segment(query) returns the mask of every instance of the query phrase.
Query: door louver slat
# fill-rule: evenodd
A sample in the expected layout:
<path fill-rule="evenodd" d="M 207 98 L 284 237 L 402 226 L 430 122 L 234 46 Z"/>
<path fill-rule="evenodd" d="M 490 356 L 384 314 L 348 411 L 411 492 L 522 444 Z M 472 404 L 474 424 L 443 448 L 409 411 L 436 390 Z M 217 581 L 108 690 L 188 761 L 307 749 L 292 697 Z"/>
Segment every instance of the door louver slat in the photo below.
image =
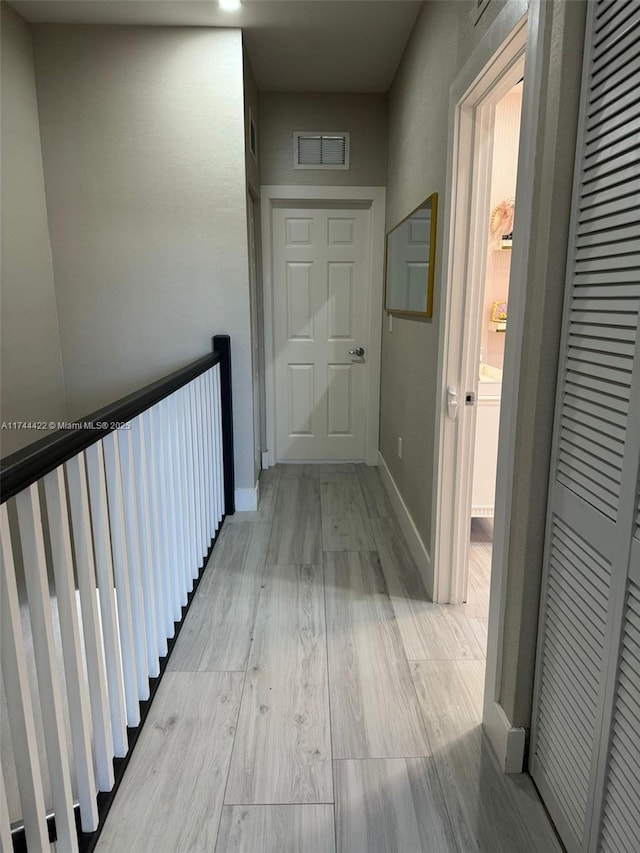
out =
<path fill-rule="evenodd" d="M 640 705 L 638 698 L 637 678 L 640 671 L 640 588 L 630 581 L 622 638 L 623 653 L 620 663 L 613 721 L 611 747 L 602 824 L 602 850 L 606 853 L 636 853 L 640 848 L 640 819 L 637 802 L 638 782 L 638 767 L 640 763 L 640 751 L 637 740 L 637 734 L 640 729 Z M 628 796 L 630 791 L 636 791 L 635 797 Z"/>
<path fill-rule="evenodd" d="M 607 286 L 614 278 L 627 277 L 638 280 L 634 269 L 615 270 L 616 261 L 604 258 L 598 263 L 599 271 L 584 272 L 586 264 L 577 262 L 574 270 L 575 282 L 588 281 L 594 295 L 583 296 L 577 288 L 569 312 L 565 388 L 560 415 L 559 454 L 557 464 L 557 480 L 614 521 L 617 513 L 628 412 L 627 407 L 621 409 L 618 400 L 628 400 L 632 378 L 640 301 L 634 298 L 612 297 Z M 586 387 L 597 391 L 592 395 L 576 394 L 573 389 Z M 606 477 L 601 462 L 602 458 L 614 467 Z M 600 389 L 594 389 L 594 380 L 601 380 Z M 588 451 L 595 445 L 597 450 L 592 455 Z M 601 454 L 600 447 L 608 449 L 609 453 Z M 570 453 L 574 446 L 580 453 Z M 586 438 L 590 445 L 582 443 Z"/>
<path fill-rule="evenodd" d="M 592 102 L 593 108 L 597 109 L 602 99 L 611 94 L 615 97 L 619 97 L 620 95 L 632 90 L 638 86 L 640 82 L 640 75 L 633 65 L 621 69 L 605 78 L 598 85 L 593 87 L 593 98 Z"/>
<path fill-rule="evenodd" d="M 638 256 L 634 251 L 640 241 L 636 240 L 629 240 L 615 245 L 615 244 L 604 247 L 596 243 L 596 244 L 579 247 L 576 253 L 576 261 L 579 262 L 586 260 L 598 259 L 603 258 L 621 256 L 625 257 L 631 265 L 637 261 Z M 640 159 L 637 166 L 640 168 Z"/>
<path fill-rule="evenodd" d="M 595 44 L 592 59 L 594 72 L 600 68 L 603 64 L 613 59 L 629 47 L 635 45 L 637 32 L 640 27 L 640 19 L 637 8 L 634 14 L 625 19 L 624 17 L 619 18 L 615 25 L 609 29 L 608 37 Z"/>
<path fill-rule="evenodd" d="M 607 144 L 597 146 L 592 143 L 585 158 L 585 177 L 588 181 L 593 174 L 605 174 L 637 162 L 638 154 L 637 145 L 634 132 L 629 132 L 629 127 L 626 132 L 622 134 L 619 139 L 608 139 Z M 635 123 L 640 126 L 640 121 Z"/>
<path fill-rule="evenodd" d="M 621 151 L 633 146 L 635 136 L 640 126 L 640 120 L 634 116 L 626 126 L 609 127 L 603 126 L 584 139 L 585 151 L 585 162 L 588 168 L 594 156 L 604 159 L 615 156 Z"/>
<path fill-rule="evenodd" d="M 596 20 L 594 24 L 594 30 L 597 32 L 618 14 L 621 8 L 619 0 L 601 0 L 596 8 L 595 15 Z"/>
<path fill-rule="evenodd" d="M 581 726 L 576 726 L 574 713 L 575 695 L 571 682 L 559 680 L 555 675 L 553 664 L 547 668 L 543 664 L 538 713 L 537 759 L 544 769 L 546 780 L 563 806 L 568 820 L 577 837 L 581 837 L 587 801 L 592 746 L 595 730 L 597 689 L 602 667 L 602 639 L 605 622 L 610 567 L 587 543 L 562 521 L 556 519 L 552 527 L 551 573 L 546 595 L 546 610 L 547 628 L 542 649 L 543 661 L 566 661 L 566 668 L 575 673 L 583 686 L 580 696 L 584 714 Z M 586 583 L 593 591 L 591 600 L 586 607 L 581 604 Z"/>
<path fill-rule="evenodd" d="M 623 27 L 623 32 L 615 38 L 607 40 L 602 45 L 597 59 L 593 64 L 593 85 L 597 85 L 604 75 L 608 76 L 626 65 L 632 67 L 632 63 L 638 54 L 637 32 L 638 28 L 637 22 L 629 27 Z"/>
<path fill-rule="evenodd" d="M 569 408 L 592 415 L 602 418 L 604 416 L 609 418 L 611 422 L 623 427 L 626 421 L 627 413 L 623 411 L 617 411 L 608 405 L 609 401 L 604 398 L 606 402 L 591 402 L 573 394 L 568 387 L 566 397 L 566 403 Z"/>

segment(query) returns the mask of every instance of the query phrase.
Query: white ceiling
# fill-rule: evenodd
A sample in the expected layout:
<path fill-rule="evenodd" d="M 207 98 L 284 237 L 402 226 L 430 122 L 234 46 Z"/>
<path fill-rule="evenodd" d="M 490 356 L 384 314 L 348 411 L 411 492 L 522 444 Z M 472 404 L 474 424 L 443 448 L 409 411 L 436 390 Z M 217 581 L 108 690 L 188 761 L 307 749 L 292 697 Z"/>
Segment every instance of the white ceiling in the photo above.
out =
<path fill-rule="evenodd" d="M 216 0 L 10 0 L 10 4 L 28 21 L 35 22 L 186 26 L 241 27 L 259 88 L 264 91 L 316 91 L 383 92 L 388 89 L 421 5 L 414 0 L 271 0 L 244 0 L 240 12 L 228 13 L 220 10 Z"/>

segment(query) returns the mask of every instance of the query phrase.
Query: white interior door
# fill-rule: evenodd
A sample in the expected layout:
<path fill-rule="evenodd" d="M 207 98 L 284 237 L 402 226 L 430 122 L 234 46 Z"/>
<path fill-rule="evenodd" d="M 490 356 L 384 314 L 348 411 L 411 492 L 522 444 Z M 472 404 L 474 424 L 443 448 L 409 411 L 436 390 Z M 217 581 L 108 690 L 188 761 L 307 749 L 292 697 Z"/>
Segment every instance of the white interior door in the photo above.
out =
<path fill-rule="evenodd" d="M 276 459 L 281 460 L 364 460 L 369 381 L 369 310 L 371 281 L 370 266 L 370 211 L 366 209 L 324 209 L 308 208 L 274 208 L 273 215 L 274 340 L 276 423 Z M 362 357 L 353 353 L 359 348 L 364 350 Z"/>

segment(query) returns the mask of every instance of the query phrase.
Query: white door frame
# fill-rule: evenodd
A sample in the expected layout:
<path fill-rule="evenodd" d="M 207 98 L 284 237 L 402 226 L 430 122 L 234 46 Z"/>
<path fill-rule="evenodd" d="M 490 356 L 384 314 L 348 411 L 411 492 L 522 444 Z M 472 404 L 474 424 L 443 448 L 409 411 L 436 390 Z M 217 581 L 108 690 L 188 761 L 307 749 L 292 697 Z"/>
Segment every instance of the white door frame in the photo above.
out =
<path fill-rule="evenodd" d="M 266 419 L 268 462 L 270 467 L 276 464 L 275 451 L 276 420 L 275 401 L 274 311 L 273 244 L 273 206 L 298 205 L 302 202 L 321 203 L 330 208 L 333 202 L 342 207 L 350 203 L 369 206 L 370 211 L 370 231 L 369 236 L 370 254 L 371 288 L 368 309 L 369 347 L 368 355 L 369 381 L 365 434 L 365 463 L 376 466 L 379 434 L 380 373 L 385 227 L 385 200 L 386 192 L 384 187 L 369 187 L 289 186 L 265 185 L 261 187 L 264 308 Z"/>
<path fill-rule="evenodd" d="M 479 304 L 484 288 L 489 219 L 483 203 L 489 191 L 492 150 L 482 144 L 496 104 L 517 81 L 526 45 L 526 55 L 517 186 L 517 234 L 512 253 L 509 299 L 509 329 L 506 340 L 496 493 L 484 711 L 483 722 L 503 767 L 510 772 L 521 770 L 525 730 L 511 728 L 499 701 L 510 523 L 509 502 L 514 477 L 515 437 L 522 336 L 526 296 L 526 271 L 532 218 L 535 133 L 539 109 L 544 41 L 542 35 L 546 3 L 542 0 L 514 0 L 506 4 L 451 87 L 449 119 L 450 136 L 445 217 L 447 238 L 440 317 L 439 365 L 436 419 L 437 429 L 432 525 L 433 539 L 434 601 L 461 604 L 466 589 L 467 563 L 463 556 L 468 546 L 475 410 L 460 406 L 457 421 L 447 419 L 446 388 L 454 385 L 461 395 L 477 388 L 478 329 L 464 341 L 463 333 L 466 306 Z M 474 169 L 474 157 L 480 165 Z"/>

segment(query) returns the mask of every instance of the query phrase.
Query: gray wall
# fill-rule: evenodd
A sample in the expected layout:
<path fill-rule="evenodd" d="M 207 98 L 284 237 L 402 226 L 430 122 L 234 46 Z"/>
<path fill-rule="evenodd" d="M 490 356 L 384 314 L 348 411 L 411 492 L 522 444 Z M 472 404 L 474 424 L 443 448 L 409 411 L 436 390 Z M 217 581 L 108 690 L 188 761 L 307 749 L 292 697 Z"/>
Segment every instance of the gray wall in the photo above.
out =
<path fill-rule="evenodd" d="M 443 212 L 447 161 L 449 89 L 463 62 L 458 60 L 455 39 L 460 13 L 458 3 L 425 3 L 417 20 L 389 94 L 389 153 L 387 195 L 387 229 L 394 226 L 431 194 L 437 192 L 439 197 L 433 319 L 423 322 L 394 317 L 391 333 L 385 317 L 383 324 L 381 389 L 380 449 L 427 549 L 431 550 L 431 518 L 438 346 L 438 316 L 442 283 Z M 397 456 L 397 437 L 403 438 L 403 458 Z"/>
<path fill-rule="evenodd" d="M 214 332 L 232 335 L 237 487 L 253 487 L 252 452 L 252 406 L 243 101 L 243 61 L 239 30 L 55 25 L 34 26 L 34 50 L 48 211 L 60 321 L 60 335 L 70 417 L 78 417 L 179 367 L 209 350 Z"/>
<path fill-rule="evenodd" d="M 387 95 L 294 93 L 261 93 L 259 102 L 260 116 L 260 156 L 262 185 L 287 185 L 380 186 L 386 184 Z M 323 131 L 350 131 L 350 170 L 302 170 L 293 168 L 293 132 L 302 130 Z"/>
<path fill-rule="evenodd" d="M 545 36 L 545 70 L 538 130 L 532 246 L 527 275 L 527 292 L 516 444 L 516 474 L 511 502 L 512 522 L 510 539 L 500 701 L 514 726 L 529 726 L 545 524 L 549 456 L 557 369 L 560 308 L 562 301 L 575 140 L 585 3 L 556 0 L 547 7 L 550 13 Z M 427 2 L 420 13 L 391 88 L 389 98 L 389 156 L 387 198 L 387 228 L 398 222 L 432 192 L 439 192 L 438 252 L 436 258 L 434 319 L 424 323 L 394 318 L 391 334 L 384 319 L 381 392 L 381 450 L 428 550 L 432 542 L 431 521 L 439 303 L 442 286 L 443 207 L 446 182 L 449 92 L 451 84 L 507 0 L 493 0 L 476 25 L 474 2 L 462 0 L 457 3 Z M 397 436 L 403 436 L 403 459 L 396 458 Z"/>
<path fill-rule="evenodd" d="M 65 418 L 64 392 L 51 249 L 49 240 L 31 38 L 28 26 L 5 2 L 0 7 L 2 35 L 1 52 L 2 99 L 1 168 L 2 246 L 2 327 L 1 401 L 3 421 L 57 421 Z M 34 430 L 3 430 L 1 453 L 6 455 L 42 437 L 45 433 Z"/>

